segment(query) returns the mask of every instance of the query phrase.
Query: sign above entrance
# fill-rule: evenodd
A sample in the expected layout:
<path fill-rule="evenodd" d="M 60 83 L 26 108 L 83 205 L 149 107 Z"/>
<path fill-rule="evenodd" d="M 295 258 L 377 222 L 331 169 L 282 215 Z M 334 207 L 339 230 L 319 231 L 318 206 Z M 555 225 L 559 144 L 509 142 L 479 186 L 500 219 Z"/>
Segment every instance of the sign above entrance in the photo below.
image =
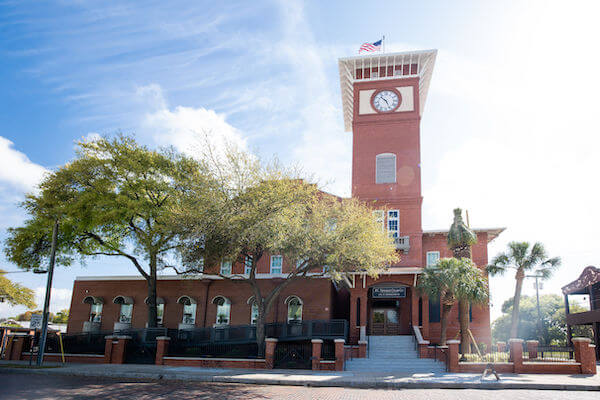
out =
<path fill-rule="evenodd" d="M 402 286 L 400 287 L 376 287 L 372 288 L 371 298 L 406 298 L 406 287 Z"/>

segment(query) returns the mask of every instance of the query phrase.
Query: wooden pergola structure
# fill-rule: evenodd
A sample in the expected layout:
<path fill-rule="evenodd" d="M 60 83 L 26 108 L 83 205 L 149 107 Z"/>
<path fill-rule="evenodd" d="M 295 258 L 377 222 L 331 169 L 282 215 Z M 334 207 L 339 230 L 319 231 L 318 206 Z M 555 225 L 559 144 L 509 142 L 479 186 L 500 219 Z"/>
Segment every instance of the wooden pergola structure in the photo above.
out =
<path fill-rule="evenodd" d="M 594 341 L 596 348 L 596 358 L 600 360 L 600 269 L 593 266 L 589 266 L 584 269 L 579 278 L 565 286 L 562 289 L 565 301 L 565 308 L 567 328 L 568 343 L 571 344 L 572 334 L 571 327 L 575 325 L 591 325 L 594 333 Z M 588 295 L 590 303 L 590 311 L 575 313 L 570 313 L 568 295 Z"/>

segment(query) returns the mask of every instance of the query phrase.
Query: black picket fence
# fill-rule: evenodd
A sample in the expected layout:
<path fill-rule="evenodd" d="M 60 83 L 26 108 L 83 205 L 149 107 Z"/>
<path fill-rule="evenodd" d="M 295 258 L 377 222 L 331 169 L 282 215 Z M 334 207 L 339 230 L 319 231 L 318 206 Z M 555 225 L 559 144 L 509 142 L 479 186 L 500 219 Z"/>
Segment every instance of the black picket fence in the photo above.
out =
<path fill-rule="evenodd" d="M 235 358 L 254 359 L 258 358 L 258 346 L 256 342 L 252 343 L 235 344 L 229 343 L 199 343 L 193 342 L 183 339 L 175 338 L 170 341 L 168 349 L 168 356 L 181 357 L 223 358 Z"/>
<path fill-rule="evenodd" d="M 330 340 L 324 340 L 322 344 L 321 351 L 321 359 L 326 360 L 334 360 L 336 359 L 335 354 L 335 345 L 334 341 Z"/>

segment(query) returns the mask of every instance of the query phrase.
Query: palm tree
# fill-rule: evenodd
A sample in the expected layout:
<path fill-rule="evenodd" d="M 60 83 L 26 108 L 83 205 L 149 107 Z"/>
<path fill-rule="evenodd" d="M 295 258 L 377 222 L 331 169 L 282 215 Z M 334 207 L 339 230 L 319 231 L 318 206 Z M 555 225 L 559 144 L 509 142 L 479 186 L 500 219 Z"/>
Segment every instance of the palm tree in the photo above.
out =
<path fill-rule="evenodd" d="M 477 242 L 477 235 L 463 222 L 462 215 L 462 211 L 459 207 L 454 210 L 454 220 L 450 228 L 447 242 L 450 249 L 452 250 L 454 258 L 459 259 L 465 258 L 472 259 L 471 246 Z M 469 302 L 464 300 L 459 300 L 459 318 L 462 354 L 470 353 L 471 345 L 470 347 L 469 322 Z"/>
<path fill-rule="evenodd" d="M 488 298 L 488 288 L 487 281 L 480 270 L 468 259 L 445 258 L 440 260 L 433 266 L 426 267 L 420 277 L 418 287 L 419 291 L 431 298 L 439 298 L 442 307 L 442 311 L 440 320 L 441 326 L 441 333 L 440 344 L 445 346 L 447 337 L 447 319 L 452 307 L 458 300 L 469 301 L 475 303 L 485 303 Z"/>
<path fill-rule="evenodd" d="M 510 338 L 516 338 L 517 334 L 519 318 L 519 307 L 523 282 L 526 273 L 531 272 L 535 275 L 540 275 L 542 279 L 546 279 L 550 277 L 555 269 L 559 267 L 561 263 L 560 257 L 548 258 L 544 247 L 541 243 L 537 242 L 532 246 L 527 242 L 509 242 L 507 251 L 499 254 L 495 257 L 487 267 L 487 271 L 492 275 L 501 275 L 510 269 L 516 270 L 515 278 L 516 282 L 511 322 Z"/>

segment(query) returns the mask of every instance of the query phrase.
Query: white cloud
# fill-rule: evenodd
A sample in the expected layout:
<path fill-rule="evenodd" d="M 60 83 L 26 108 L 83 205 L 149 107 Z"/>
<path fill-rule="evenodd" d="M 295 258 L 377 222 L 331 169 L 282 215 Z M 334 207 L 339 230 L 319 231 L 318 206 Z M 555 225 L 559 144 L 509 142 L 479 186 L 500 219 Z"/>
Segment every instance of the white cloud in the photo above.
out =
<path fill-rule="evenodd" d="M 217 113 L 211 109 L 178 106 L 170 110 L 159 85 L 153 84 L 148 87 L 139 88 L 137 92 L 140 97 L 144 98 L 149 95 L 154 106 L 154 110 L 146 114 L 141 122 L 143 134 L 150 136 L 158 145 L 171 145 L 181 151 L 193 156 L 198 156 L 206 140 L 217 150 L 222 149 L 225 143 L 231 143 L 241 148 L 247 148 L 246 141 L 241 132 L 226 121 L 226 115 Z"/>
<path fill-rule="evenodd" d="M 14 188 L 29 191 L 33 190 L 41 180 L 44 174 L 48 171 L 43 167 L 34 163 L 23 153 L 13 148 L 13 142 L 1 136 L 0 137 L 0 183 L 4 183 L 9 185 Z"/>

